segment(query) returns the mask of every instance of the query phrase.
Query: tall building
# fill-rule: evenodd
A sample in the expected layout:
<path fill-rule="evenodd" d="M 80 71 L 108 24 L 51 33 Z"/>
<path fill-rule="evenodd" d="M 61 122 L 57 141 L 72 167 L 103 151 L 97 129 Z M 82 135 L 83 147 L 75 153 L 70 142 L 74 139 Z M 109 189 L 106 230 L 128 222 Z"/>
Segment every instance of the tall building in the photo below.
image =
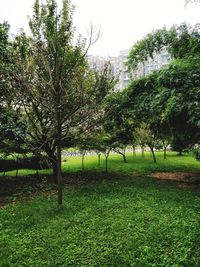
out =
<path fill-rule="evenodd" d="M 119 55 L 115 60 L 111 61 L 111 65 L 113 69 L 113 72 L 115 76 L 116 78 L 117 76 L 118 82 L 116 85 L 116 90 L 120 91 L 127 87 L 130 80 L 130 74 L 128 73 L 128 69 L 126 65 L 126 60 L 128 55 L 130 51 L 130 49 L 128 49 L 120 51 Z"/>
<path fill-rule="evenodd" d="M 146 76 L 154 71 L 154 70 L 158 70 L 166 66 L 170 63 L 171 59 L 171 58 L 165 47 L 160 53 L 154 53 L 153 58 L 149 57 L 148 58 L 146 61 L 139 63 L 137 68 L 132 74 L 132 78 L 135 79 L 139 78 L 143 76 Z"/>
<path fill-rule="evenodd" d="M 126 63 L 127 57 L 131 49 L 128 49 L 120 51 L 119 56 L 115 57 L 108 57 L 106 58 L 98 56 L 88 56 L 88 60 L 89 64 L 92 69 L 102 69 L 107 62 L 110 62 L 112 70 L 112 74 L 118 79 L 118 82 L 115 87 L 116 91 L 120 91 L 127 87 L 130 81 L 130 80 L 137 79 L 143 76 L 145 76 L 156 70 L 160 69 L 168 65 L 171 60 L 171 58 L 165 47 L 160 53 L 154 53 L 153 58 L 153 60 L 150 56 L 146 61 L 139 63 L 137 69 L 130 74 L 126 65 Z"/>
<path fill-rule="evenodd" d="M 98 70 L 102 70 L 104 66 L 107 63 L 108 59 L 107 61 L 104 57 L 100 56 L 94 56 L 90 55 L 87 57 L 90 68 L 94 70 L 96 69 Z"/>

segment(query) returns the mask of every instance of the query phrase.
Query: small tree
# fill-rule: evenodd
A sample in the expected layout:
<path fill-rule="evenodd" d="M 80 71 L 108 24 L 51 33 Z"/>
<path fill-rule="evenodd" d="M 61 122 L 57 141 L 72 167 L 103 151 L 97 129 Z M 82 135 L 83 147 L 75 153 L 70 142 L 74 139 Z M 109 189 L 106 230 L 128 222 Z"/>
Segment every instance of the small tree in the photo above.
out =
<path fill-rule="evenodd" d="M 134 122 L 129 113 L 128 110 L 123 107 L 123 94 L 120 92 L 117 93 L 113 93 L 108 100 L 106 104 L 105 113 L 106 115 L 104 119 L 103 125 L 105 133 L 108 134 L 110 140 L 110 144 L 115 152 L 121 155 L 122 155 L 125 164 L 127 162 L 126 155 L 126 149 L 127 145 L 132 144 L 134 128 Z"/>
<path fill-rule="evenodd" d="M 108 159 L 111 151 L 113 147 L 112 146 L 112 142 L 110 141 L 110 137 L 107 135 L 106 135 L 102 137 L 101 144 L 101 148 L 100 148 L 101 150 L 100 151 L 104 154 L 105 158 L 105 172 L 108 173 Z"/>
<path fill-rule="evenodd" d="M 154 151 L 156 145 L 157 139 L 157 137 L 155 133 L 151 130 L 150 125 L 146 124 L 147 123 L 142 123 L 140 127 L 136 129 L 136 134 L 140 140 L 141 140 L 142 144 L 146 144 L 149 147 L 153 157 L 154 163 L 156 163 L 156 159 Z"/>

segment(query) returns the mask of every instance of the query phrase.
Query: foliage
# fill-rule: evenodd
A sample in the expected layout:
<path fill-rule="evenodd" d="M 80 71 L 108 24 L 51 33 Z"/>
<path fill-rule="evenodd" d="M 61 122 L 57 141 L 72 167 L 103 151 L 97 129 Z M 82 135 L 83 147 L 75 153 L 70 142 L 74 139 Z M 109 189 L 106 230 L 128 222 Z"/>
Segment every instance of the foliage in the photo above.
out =
<path fill-rule="evenodd" d="M 0 23 L 0 78 L 1 76 L 0 83 L 1 87 L 0 88 L 1 92 L 0 90 L 1 95 L 0 96 L 2 96 L 2 94 L 5 90 L 7 88 L 3 87 L 6 71 L 8 70 L 11 65 L 11 44 L 9 40 L 9 29 L 10 27 L 7 22 L 2 22 L 4 23 Z"/>
<path fill-rule="evenodd" d="M 195 157 L 199 162 L 200 160 L 200 146 L 196 146 L 193 150 L 193 152 L 195 156 Z"/>
<path fill-rule="evenodd" d="M 145 61 L 150 57 L 153 58 L 154 54 L 162 51 L 162 49 L 167 48 L 168 52 L 170 53 L 171 57 L 175 59 L 179 58 L 186 58 L 192 55 L 199 55 L 200 48 L 200 44 L 199 39 L 200 39 L 200 35 L 198 27 L 192 27 L 184 23 L 180 25 L 171 27 L 168 31 L 165 27 L 162 29 L 156 30 L 146 36 L 135 44 L 129 54 L 127 63 L 130 69 L 134 69 L 138 67 L 138 63 Z"/>
<path fill-rule="evenodd" d="M 27 125 L 24 118 L 23 117 L 19 112 L 18 110 L 14 110 L 11 106 L 9 108 L 8 106 L 2 107 L 0 105 L 0 137 L 1 141 L 0 148 L 1 153 L 4 153 L 5 155 L 9 155 L 17 153 L 26 153 L 30 151 L 31 150 L 29 146 L 28 147 L 27 132 Z"/>
<path fill-rule="evenodd" d="M 189 4 L 199 4 L 200 2 L 199 0 L 185 0 L 185 6 L 187 6 Z"/>
<path fill-rule="evenodd" d="M 47 169 L 50 167 L 50 163 L 48 160 L 48 158 L 46 158 L 43 156 L 28 156 L 24 157 L 24 155 L 23 154 L 19 154 L 17 155 L 17 159 L 16 161 L 16 157 L 13 159 L 0 159 L 0 171 L 3 172 L 7 172 L 12 170 L 27 169 L 32 170 Z"/>
<path fill-rule="evenodd" d="M 105 113 L 106 115 L 103 124 L 105 131 L 111 135 L 113 140 L 113 147 L 116 146 L 116 147 L 122 145 L 126 146 L 133 143 L 134 137 L 134 120 L 129 117 L 128 114 L 129 110 L 127 109 L 123 109 L 121 104 L 122 100 L 122 94 L 123 93 L 119 92 L 117 93 L 113 93 L 109 99 L 107 101 L 105 109 Z"/>
<path fill-rule="evenodd" d="M 197 143 L 199 143 L 200 137 L 199 133 L 200 121 L 200 105 L 199 98 L 200 100 L 199 79 L 200 75 L 199 71 L 200 67 L 200 61 L 198 56 L 193 56 L 186 59 L 180 59 L 173 62 L 165 69 L 155 72 L 148 76 L 132 82 L 127 90 L 123 94 L 122 108 L 124 105 L 135 115 L 135 123 L 139 125 L 143 122 L 148 124 L 151 130 L 160 140 L 165 141 L 165 145 L 170 142 L 181 154 L 182 149 L 190 148 Z"/>

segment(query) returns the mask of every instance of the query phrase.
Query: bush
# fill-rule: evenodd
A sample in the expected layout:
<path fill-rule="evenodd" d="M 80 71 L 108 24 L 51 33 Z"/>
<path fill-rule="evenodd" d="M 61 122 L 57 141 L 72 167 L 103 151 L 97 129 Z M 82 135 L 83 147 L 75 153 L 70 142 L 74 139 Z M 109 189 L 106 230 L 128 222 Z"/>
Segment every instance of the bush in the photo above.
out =
<path fill-rule="evenodd" d="M 200 146 L 198 146 L 200 145 L 196 146 L 193 150 L 194 155 L 196 159 L 200 161 Z"/>
<path fill-rule="evenodd" d="M 32 156 L 34 157 L 15 159 L 0 159 L 0 170 L 1 172 L 14 170 L 17 169 L 48 169 L 51 165 L 47 157 L 41 157 Z"/>

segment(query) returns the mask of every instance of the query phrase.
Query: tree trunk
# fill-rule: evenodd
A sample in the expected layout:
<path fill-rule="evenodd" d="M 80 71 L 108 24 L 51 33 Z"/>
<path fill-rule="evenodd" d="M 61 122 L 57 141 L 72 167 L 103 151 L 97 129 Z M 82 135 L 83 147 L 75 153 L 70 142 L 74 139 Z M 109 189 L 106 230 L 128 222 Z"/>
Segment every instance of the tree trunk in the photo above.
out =
<path fill-rule="evenodd" d="M 106 167 L 105 170 L 107 174 L 108 172 L 108 155 L 105 155 L 106 163 Z"/>
<path fill-rule="evenodd" d="M 18 171 L 19 171 L 17 166 L 16 173 L 16 179 L 18 176 Z"/>
<path fill-rule="evenodd" d="M 58 190 L 58 194 L 57 198 L 58 204 L 58 208 L 62 208 L 63 198 L 63 194 L 62 189 L 63 185 L 62 176 L 62 156 L 61 139 L 61 132 L 62 134 L 61 123 L 60 112 L 58 109 L 57 116 L 57 152 L 56 150 L 57 154 L 57 172 Z"/>
<path fill-rule="evenodd" d="M 62 165 L 61 158 L 61 144 L 62 143 L 58 144 L 57 151 L 57 173 L 58 189 L 58 206 L 59 208 L 62 207 L 62 178 L 61 163 Z"/>
<path fill-rule="evenodd" d="M 146 156 L 144 154 L 144 146 L 142 145 L 141 147 L 142 157 Z"/>
<path fill-rule="evenodd" d="M 37 167 L 36 169 L 36 175 L 38 178 L 39 175 L 39 171 Z"/>
<path fill-rule="evenodd" d="M 164 159 L 166 159 L 166 152 L 167 148 L 168 147 L 164 146 Z"/>
<path fill-rule="evenodd" d="M 98 155 L 98 166 L 100 166 L 101 156 L 100 152 Z"/>
<path fill-rule="evenodd" d="M 156 159 L 154 151 L 154 148 L 152 147 L 149 149 L 151 150 L 154 162 L 155 163 L 156 163 Z"/>
<path fill-rule="evenodd" d="M 126 148 L 124 148 L 123 151 L 123 157 L 124 163 L 127 163 L 126 154 Z"/>
<path fill-rule="evenodd" d="M 127 163 L 126 156 L 125 154 L 122 154 L 123 156 L 124 163 Z"/>
<path fill-rule="evenodd" d="M 57 174 L 57 167 L 56 158 L 55 161 L 53 159 L 52 162 L 53 176 L 53 182 L 56 184 L 58 184 L 58 180 L 57 177 L 58 179 Z"/>
<path fill-rule="evenodd" d="M 126 156 L 126 148 L 124 148 L 122 153 L 120 150 L 121 149 L 115 149 L 114 151 L 119 154 L 122 155 L 124 163 L 127 163 Z"/>
<path fill-rule="evenodd" d="M 17 162 L 16 167 L 16 179 L 18 176 L 19 164 L 18 159 L 17 157 L 16 164 Z"/>
<path fill-rule="evenodd" d="M 136 153 L 135 145 L 132 145 L 133 157 L 137 154 Z"/>
<path fill-rule="evenodd" d="M 85 153 L 82 153 L 82 171 L 84 171 L 84 163 Z"/>

